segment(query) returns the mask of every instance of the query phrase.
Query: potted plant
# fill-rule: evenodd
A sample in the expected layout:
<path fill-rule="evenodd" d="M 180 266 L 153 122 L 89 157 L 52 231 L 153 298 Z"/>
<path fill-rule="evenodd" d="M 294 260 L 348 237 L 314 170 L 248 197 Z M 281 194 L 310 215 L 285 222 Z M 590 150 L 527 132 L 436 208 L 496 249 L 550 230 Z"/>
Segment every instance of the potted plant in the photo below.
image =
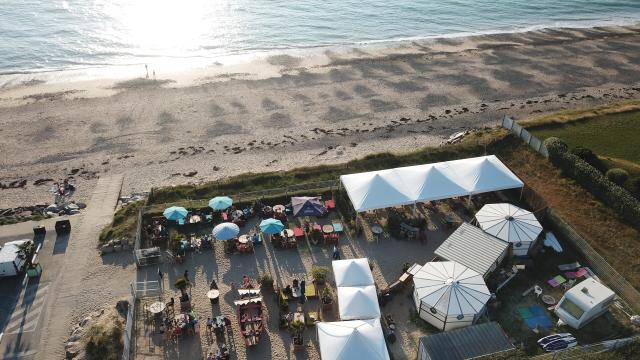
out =
<path fill-rule="evenodd" d="M 329 287 L 324 287 L 324 289 L 323 289 L 320 297 L 322 304 L 324 310 L 330 310 L 332 307 L 333 301 L 333 297 Z"/>
<path fill-rule="evenodd" d="M 323 234 L 321 230 L 316 229 L 312 229 L 309 236 L 311 241 L 314 245 L 317 245 L 322 243 L 324 238 L 323 239 Z"/>
<path fill-rule="evenodd" d="M 328 267 L 322 266 L 317 266 L 313 265 L 311 271 L 313 279 L 315 285 L 319 286 L 324 285 L 327 275 L 329 271 Z"/>
<path fill-rule="evenodd" d="M 176 279 L 174 286 L 179 289 L 181 293 L 180 300 L 180 306 L 181 310 L 188 310 L 191 308 L 190 303 L 189 295 L 187 294 L 186 289 L 190 286 L 190 282 L 186 278 L 182 277 Z"/>
<path fill-rule="evenodd" d="M 233 254 L 237 249 L 237 247 L 234 239 L 233 239 L 222 242 L 224 243 L 224 250 L 225 254 Z"/>
<path fill-rule="evenodd" d="M 292 336 L 293 343 L 295 348 L 300 348 L 304 346 L 303 332 L 304 330 L 304 323 L 300 321 L 297 320 L 290 323 L 289 328 L 291 332 Z"/>
<path fill-rule="evenodd" d="M 273 290 L 273 278 L 268 274 L 260 274 L 262 275 L 258 276 L 257 281 L 260 286 L 263 290 Z"/>

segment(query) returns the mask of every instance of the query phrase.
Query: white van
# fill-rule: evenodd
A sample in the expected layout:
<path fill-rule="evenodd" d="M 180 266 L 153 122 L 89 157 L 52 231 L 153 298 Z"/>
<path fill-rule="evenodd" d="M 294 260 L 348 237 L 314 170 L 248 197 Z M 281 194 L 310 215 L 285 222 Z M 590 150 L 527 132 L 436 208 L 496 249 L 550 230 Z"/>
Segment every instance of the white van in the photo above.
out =
<path fill-rule="evenodd" d="M 27 242 L 31 242 L 31 240 L 18 240 L 5 243 L 3 247 L 0 250 L 0 277 L 4 277 L 15 276 L 22 272 L 25 264 L 26 260 L 22 259 L 18 256 L 20 246 Z"/>

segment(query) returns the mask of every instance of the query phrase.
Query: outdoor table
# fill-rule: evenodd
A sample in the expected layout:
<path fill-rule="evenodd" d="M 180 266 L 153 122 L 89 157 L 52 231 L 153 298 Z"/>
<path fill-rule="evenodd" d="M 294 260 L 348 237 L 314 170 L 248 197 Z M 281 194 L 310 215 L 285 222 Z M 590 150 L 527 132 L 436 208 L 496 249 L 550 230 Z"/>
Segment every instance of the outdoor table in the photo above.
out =
<path fill-rule="evenodd" d="M 327 234 L 329 234 L 333 232 L 334 230 L 333 226 L 327 224 L 322 227 L 322 231 Z"/>
<path fill-rule="evenodd" d="M 167 305 L 163 302 L 158 301 L 153 303 L 149 306 L 148 311 L 153 314 L 158 314 L 162 312 L 165 308 L 166 306 Z"/>
<path fill-rule="evenodd" d="M 244 244 L 248 243 L 251 239 L 249 235 L 245 234 L 246 235 L 241 235 L 238 239 L 239 243 Z"/>
<path fill-rule="evenodd" d="M 335 232 L 342 232 L 343 230 L 343 228 L 342 223 L 338 222 L 336 222 L 332 224 L 333 227 Z"/>
<path fill-rule="evenodd" d="M 297 321 L 302 322 L 300 323 L 305 324 L 305 317 L 303 312 L 295 312 L 293 316 L 293 320 L 294 322 Z"/>
<path fill-rule="evenodd" d="M 194 215 L 189 218 L 189 223 L 193 224 L 201 222 L 202 219 L 201 218 L 199 215 Z"/>
<path fill-rule="evenodd" d="M 244 216 L 244 212 L 241 210 L 237 210 L 233 212 L 233 216 L 234 218 L 238 218 Z"/>
<path fill-rule="evenodd" d="M 273 211 L 276 212 L 284 212 L 286 208 L 285 207 L 284 205 L 277 205 L 273 206 Z"/>
<path fill-rule="evenodd" d="M 212 304 L 215 303 L 217 303 L 219 298 L 220 293 L 219 290 L 215 289 L 212 289 L 207 292 L 207 296 L 210 300 Z"/>
<path fill-rule="evenodd" d="M 292 295 L 294 298 L 298 298 L 302 296 L 302 291 L 300 287 L 298 287 L 296 288 L 292 287 Z"/>
<path fill-rule="evenodd" d="M 379 241 L 380 237 L 380 234 L 382 234 L 383 230 L 381 226 L 377 225 L 373 225 L 372 227 L 371 225 L 371 230 L 374 235 L 375 235 L 376 239 L 376 241 Z"/>
<path fill-rule="evenodd" d="M 286 237 L 293 237 L 294 235 L 294 231 L 290 229 L 285 229 L 281 231 L 280 235 L 284 237 L 285 237 L 286 234 Z"/>
<path fill-rule="evenodd" d="M 542 297 L 542 301 L 547 305 L 554 305 L 556 302 L 555 298 L 553 296 L 547 295 L 543 295 Z"/>
<path fill-rule="evenodd" d="M 187 314 L 180 314 L 174 317 L 177 322 L 177 326 L 181 328 L 185 328 L 188 324 L 189 323 L 189 319 Z"/>

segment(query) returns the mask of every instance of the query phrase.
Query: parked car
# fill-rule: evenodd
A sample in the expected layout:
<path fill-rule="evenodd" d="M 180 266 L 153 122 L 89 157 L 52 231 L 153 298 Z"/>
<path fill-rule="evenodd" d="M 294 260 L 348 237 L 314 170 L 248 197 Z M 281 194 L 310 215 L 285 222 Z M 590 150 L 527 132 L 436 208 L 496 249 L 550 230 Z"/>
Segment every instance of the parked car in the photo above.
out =
<path fill-rule="evenodd" d="M 21 246 L 26 243 L 33 241 L 29 240 L 18 240 L 5 243 L 5 244 L 0 250 L 0 277 L 4 277 L 15 276 L 23 272 L 26 261 L 26 257 L 22 256 L 21 251 Z"/>

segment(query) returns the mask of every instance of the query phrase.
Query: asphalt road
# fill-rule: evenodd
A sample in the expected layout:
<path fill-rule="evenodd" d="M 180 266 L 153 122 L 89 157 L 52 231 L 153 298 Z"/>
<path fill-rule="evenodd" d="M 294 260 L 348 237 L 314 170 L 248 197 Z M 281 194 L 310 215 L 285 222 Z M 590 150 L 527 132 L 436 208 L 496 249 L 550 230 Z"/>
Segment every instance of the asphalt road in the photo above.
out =
<path fill-rule="evenodd" d="M 71 239 L 70 235 L 56 235 L 54 223 L 62 218 L 54 218 L 41 222 L 46 228 L 47 232 L 45 236 L 34 237 L 31 222 L 4 226 L 0 227 L 0 245 L 12 240 L 33 239 L 36 245 L 42 245 L 37 258 L 43 268 L 43 274 L 38 278 L 29 279 L 24 275 L 5 278 L 0 278 L 0 341 L 0 357 L 5 360 L 16 359 L 33 359 L 39 351 L 40 341 L 42 334 L 41 320 L 46 312 L 51 284 L 61 270 L 61 257 L 65 257 L 66 247 Z M 72 224 L 72 231 L 80 215 L 69 217 Z"/>

